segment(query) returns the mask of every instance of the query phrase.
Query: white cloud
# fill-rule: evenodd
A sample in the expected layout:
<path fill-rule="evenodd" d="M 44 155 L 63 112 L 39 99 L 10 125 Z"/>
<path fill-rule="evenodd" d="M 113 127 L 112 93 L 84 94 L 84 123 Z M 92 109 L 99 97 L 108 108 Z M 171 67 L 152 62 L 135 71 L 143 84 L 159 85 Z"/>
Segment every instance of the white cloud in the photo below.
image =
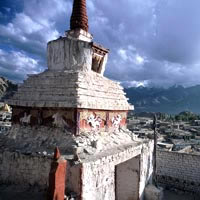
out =
<path fill-rule="evenodd" d="M 123 63 L 126 64 L 124 63 L 130 64 L 127 67 L 135 66 L 136 69 L 136 67 L 138 68 L 140 66 L 144 66 L 142 65 L 146 62 L 146 58 L 141 55 L 137 52 L 137 49 L 130 45 L 128 47 L 124 48 L 122 48 L 118 49 L 117 53 L 119 56 L 119 63 Z M 121 58 L 121 62 L 120 60 Z"/>
<path fill-rule="evenodd" d="M 19 81 L 25 78 L 27 74 L 35 74 L 41 72 L 42 68 L 39 65 L 39 61 L 35 59 L 29 57 L 25 54 L 21 52 L 11 51 L 12 52 L 7 52 L 1 49 L 0 50 L 0 70 L 2 74 L 6 76 L 15 81 Z"/>
<path fill-rule="evenodd" d="M 144 59 L 143 57 L 138 54 L 137 53 L 135 57 L 136 63 L 137 64 L 143 64 L 145 60 Z"/>
<path fill-rule="evenodd" d="M 128 58 L 126 50 L 122 49 L 120 49 L 119 48 L 118 53 L 122 60 L 123 59 L 125 61 L 129 60 L 128 59 Z"/>
<path fill-rule="evenodd" d="M 128 88 L 133 87 L 141 87 L 139 86 L 145 87 L 149 86 L 149 81 L 147 80 L 143 80 L 139 81 L 127 81 L 121 82 L 122 85 Z"/>
<path fill-rule="evenodd" d="M 32 0 L 24 1 L 24 10 L 20 13 L 16 13 L 15 17 L 9 23 L 5 25 L 1 24 L 0 27 L 0 35 L 6 43 L 8 43 L 16 48 L 23 50 L 29 53 L 33 53 L 43 57 L 45 53 L 46 47 L 47 42 L 54 39 L 58 38 L 60 34 L 56 23 L 59 23 L 59 21 L 62 21 L 67 11 L 67 7 L 69 9 L 69 1 L 61 0 L 57 1 L 53 0 L 50 2 L 47 0 L 40 1 Z"/>
<path fill-rule="evenodd" d="M 70 13 L 71 8 L 71 4 L 69 1 L 61 0 L 58 1 L 54 0 L 42 0 L 44 1 L 30 0 L 28 1 L 24 0 L 24 11 L 15 14 L 14 18 L 6 24 L 0 24 L 0 42 L 5 45 L 9 45 L 14 50 L 8 51 L 1 49 L 0 68 L 0 74 L 5 76 L 13 80 L 22 81 L 26 76 L 26 74 L 37 73 L 44 69 L 46 64 L 46 48 L 47 42 L 51 40 L 56 39 L 61 35 L 59 32 L 59 24 L 66 20 L 66 26 L 67 28 L 67 12 Z M 62 28 L 62 35 L 64 32 L 64 25 Z"/>

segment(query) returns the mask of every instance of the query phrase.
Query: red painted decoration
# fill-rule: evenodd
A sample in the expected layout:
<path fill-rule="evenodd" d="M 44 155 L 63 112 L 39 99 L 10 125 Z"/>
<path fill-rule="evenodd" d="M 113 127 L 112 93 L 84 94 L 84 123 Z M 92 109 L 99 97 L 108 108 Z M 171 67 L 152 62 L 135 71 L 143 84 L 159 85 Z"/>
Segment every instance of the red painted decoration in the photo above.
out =
<path fill-rule="evenodd" d="M 54 160 L 58 160 L 61 156 L 60 152 L 57 146 L 54 151 Z"/>
<path fill-rule="evenodd" d="M 86 4 L 86 0 L 74 0 L 73 7 L 73 9 L 70 22 L 70 28 L 71 30 L 78 29 L 82 29 L 86 31 L 87 33 L 88 31 L 88 20 Z"/>
<path fill-rule="evenodd" d="M 61 159 L 61 156 L 58 148 L 56 148 L 55 151 L 54 155 L 54 159 L 51 164 L 51 169 L 49 175 L 49 185 L 47 197 L 47 200 L 64 200 L 65 192 L 65 180 L 67 164 L 66 160 Z"/>

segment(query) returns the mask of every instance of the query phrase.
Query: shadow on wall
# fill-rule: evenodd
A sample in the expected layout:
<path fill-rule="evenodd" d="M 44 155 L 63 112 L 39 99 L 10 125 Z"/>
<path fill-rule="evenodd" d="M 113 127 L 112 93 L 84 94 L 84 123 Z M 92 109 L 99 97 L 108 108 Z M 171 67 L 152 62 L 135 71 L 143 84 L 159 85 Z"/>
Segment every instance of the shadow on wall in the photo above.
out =
<path fill-rule="evenodd" d="M 151 141 L 148 146 L 143 146 L 141 154 L 140 165 L 140 185 L 139 196 L 139 200 L 144 200 L 145 192 L 145 188 L 148 184 L 152 184 L 153 172 L 153 141 Z"/>

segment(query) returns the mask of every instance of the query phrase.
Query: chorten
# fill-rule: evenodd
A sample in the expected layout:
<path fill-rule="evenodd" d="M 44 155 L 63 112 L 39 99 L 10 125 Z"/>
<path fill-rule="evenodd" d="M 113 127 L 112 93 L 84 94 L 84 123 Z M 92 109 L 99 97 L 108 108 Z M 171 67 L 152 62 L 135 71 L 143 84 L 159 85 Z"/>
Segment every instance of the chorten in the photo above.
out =
<path fill-rule="evenodd" d="M 86 0 L 74 0 L 73 9 L 70 24 L 70 30 L 65 32 L 65 36 L 49 42 L 47 46 L 47 61 L 48 69 L 42 73 L 34 75 L 28 75 L 28 79 L 20 86 L 18 90 L 12 98 L 8 100 L 8 104 L 12 106 L 13 114 L 12 123 L 16 124 L 36 126 L 41 125 L 46 126 L 68 128 L 73 134 L 78 135 L 82 132 L 87 131 L 111 131 L 126 127 L 127 114 L 133 107 L 128 102 L 122 87 L 119 83 L 115 82 L 104 77 L 104 73 L 107 61 L 109 50 L 94 42 L 92 36 L 88 31 L 88 18 L 86 8 Z"/>
<path fill-rule="evenodd" d="M 0 134 L 0 173 L 0 183 L 10 183 L 21 186 L 37 186 L 43 188 L 47 188 L 49 178 L 50 162 L 52 158 L 52 151 L 55 147 L 59 147 L 63 158 L 67 160 L 66 187 L 66 193 L 71 199 L 84 200 L 112 200 L 143 199 L 144 189 L 147 184 L 151 181 L 152 174 L 153 142 L 148 140 L 138 139 L 136 135 L 130 131 L 126 129 L 127 114 L 133 107 L 128 102 L 122 87 L 119 83 L 104 77 L 104 73 L 108 56 L 109 50 L 94 42 L 92 36 L 88 31 L 88 20 L 85 0 L 74 0 L 73 9 L 70 26 L 70 30 L 65 32 L 65 36 L 49 42 L 47 46 L 47 61 L 48 69 L 39 74 L 29 76 L 19 88 L 12 98 L 6 101 L 12 108 L 13 113 L 12 120 L 13 126 L 6 134 Z M 56 176 L 56 181 L 60 182 L 59 178 Z"/>

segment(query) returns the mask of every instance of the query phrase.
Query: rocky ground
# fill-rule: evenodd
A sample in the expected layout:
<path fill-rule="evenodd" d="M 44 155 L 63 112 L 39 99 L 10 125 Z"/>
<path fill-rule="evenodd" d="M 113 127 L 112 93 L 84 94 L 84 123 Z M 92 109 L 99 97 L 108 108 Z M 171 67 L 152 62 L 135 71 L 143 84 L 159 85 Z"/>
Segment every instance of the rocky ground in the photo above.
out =
<path fill-rule="evenodd" d="M 91 132 L 89 133 L 85 132 L 75 137 L 71 132 L 64 129 L 57 128 L 51 127 L 35 127 L 25 126 L 13 125 L 10 131 L 4 134 L 0 134 L 0 144 L 1 150 L 8 150 L 9 147 L 9 151 L 17 151 L 24 154 L 28 155 L 35 154 L 41 154 L 52 157 L 55 147 L 58 146 L 60 150 L 62 155 L 79 155 L 81 159 L 88 155 L 98 154 L 105 151 L 121 146 L 128 144 L 141 142 L 133 133 L 126 129 L 109 133 L 107 132 Z"/>

